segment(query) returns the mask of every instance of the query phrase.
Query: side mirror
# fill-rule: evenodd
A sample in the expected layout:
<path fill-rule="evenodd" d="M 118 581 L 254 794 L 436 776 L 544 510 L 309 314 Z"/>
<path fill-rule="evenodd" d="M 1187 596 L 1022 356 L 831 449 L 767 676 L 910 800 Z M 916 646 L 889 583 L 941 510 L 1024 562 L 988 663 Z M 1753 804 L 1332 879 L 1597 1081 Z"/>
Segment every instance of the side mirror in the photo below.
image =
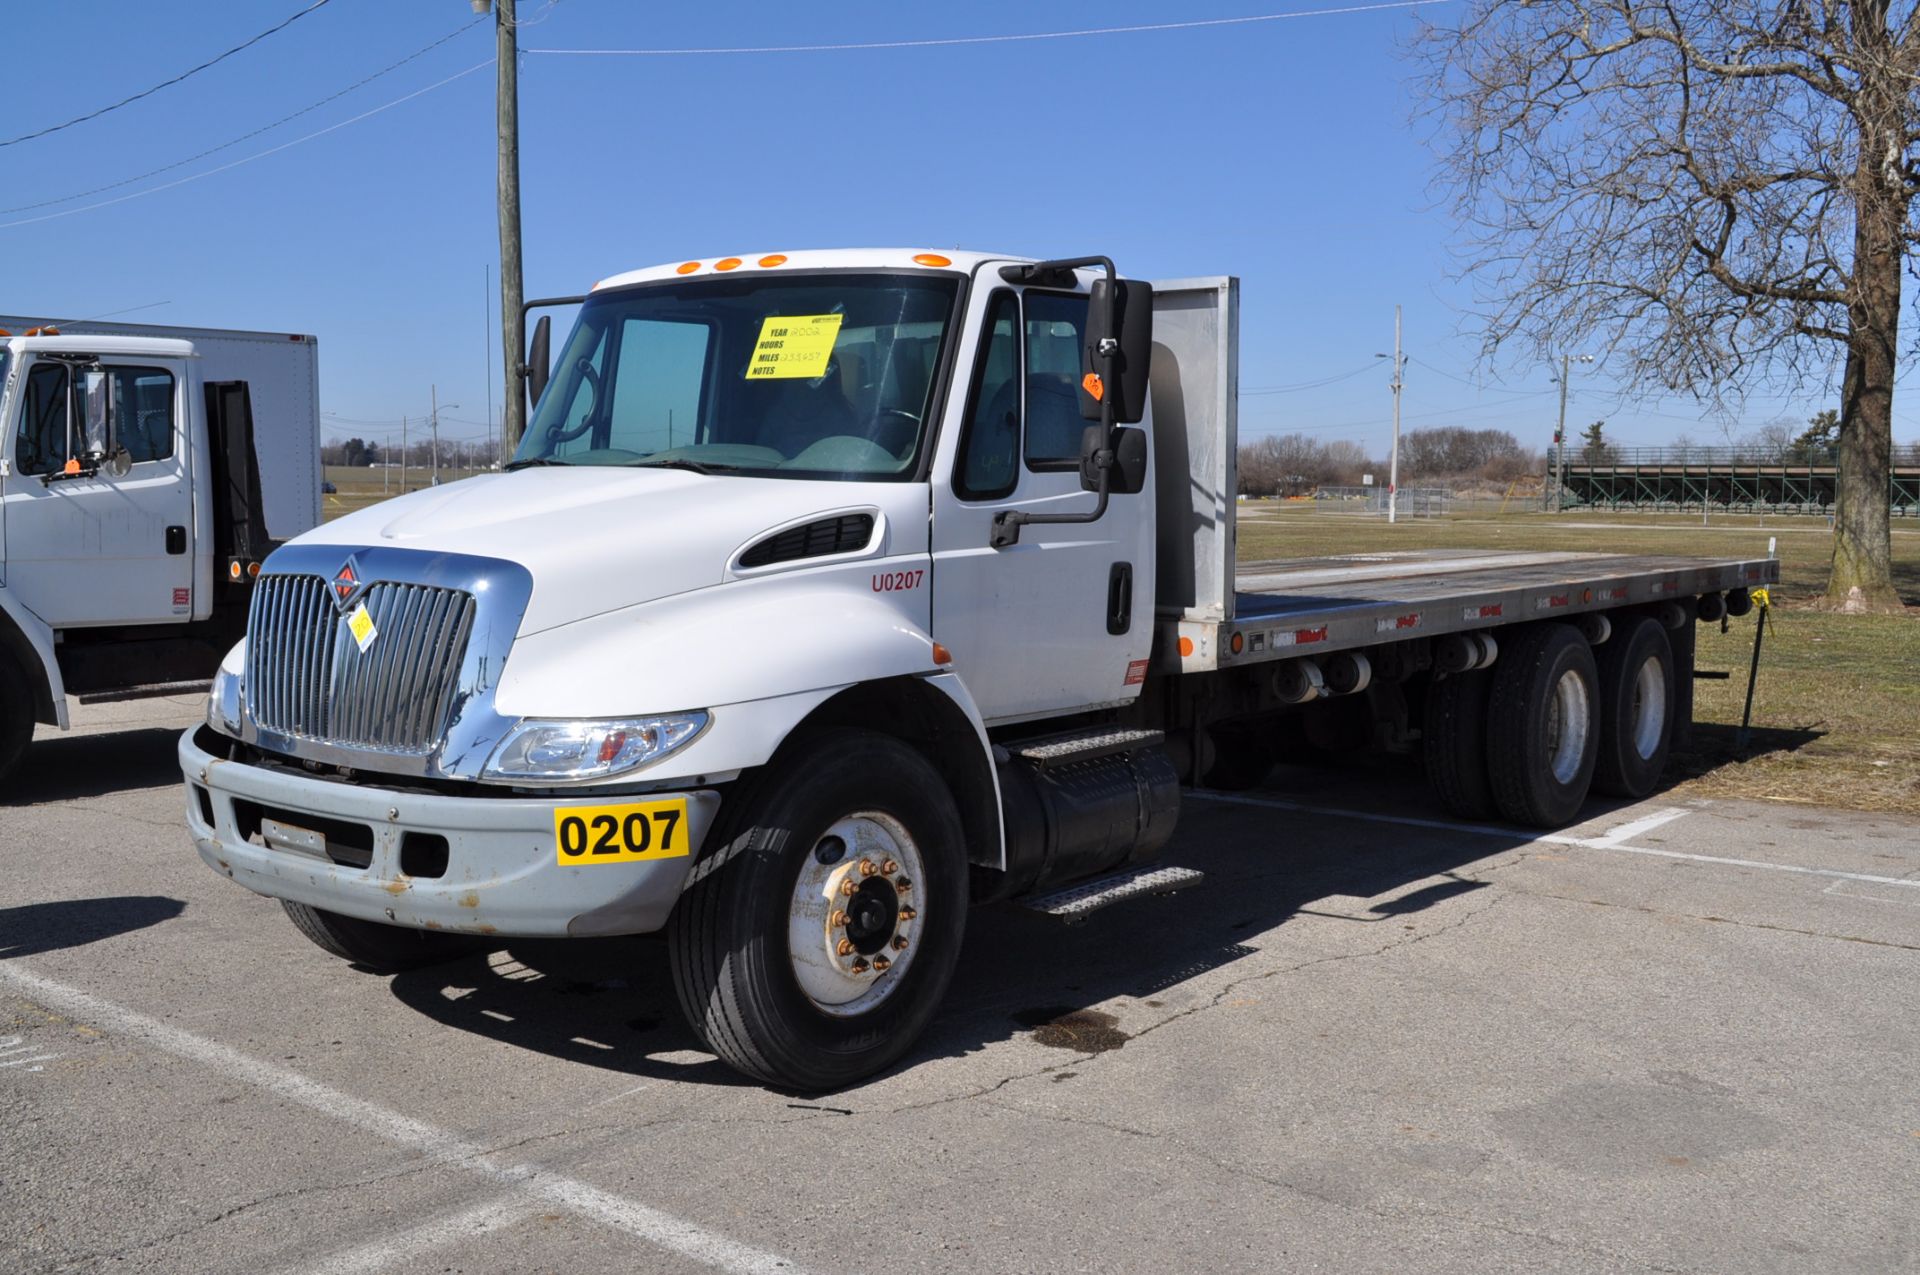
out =
<path fill-rule="evenodd" d="M 550 345 L 551 339 L 551 316 L 543 316 L 536 321 L 532 338 L 527 370 L 528 409 L 530 413 L 537 407 L 549 380 L 551 367 Z"/>
<path fill-rule="evenodd" d="M 1108 489 L 1111 494 L 1122 495 L 1136 494 L 1143 489 L 1146 476 L 1148 447 L 1146 431 L 1136 428 L 1117 428 L 1113 436 L 1113 461 L 1109 472 Z M 1083 489 L 1096 492 L 1099 487 L 1098 455 L 1105 445 L 1101 426 L 1089 426 L 1083 432 L 1080 459 L 1080 472 Z"/>
<path fill-rule="evenodd" d="M 1149 387 L 1152 342 L 1153 296 L 1151 285 L 1137 281 L 1123 280 L 1113 283 L 1102 277 L 1092 284 L 1086 342 L 1082 358 L 1081 414 L 1087 419 L 1101 419 L 1102 403 L 1086 390 L 1088 376 L 1100 373 L 1103 365 L 1097 353 L 1103 336 L 1111 335 L 1118 343 L 1116 385 L 1102 385 L 1103 394 L 1113 394 L 1114 420 L 1119 424 L 1136 424 L 1144 417 Z M 1102 316 L 1108 316 L 1107 332 L 1101 332 Z"/>
<path fill-rule="evenodd" d="M 107 457 L 112 448 L 114 419 L 111 382 L 106 372 L 96 369 L 83 373 L 83 396 L 85 409 L 82 454 L 96 465 Z"/>

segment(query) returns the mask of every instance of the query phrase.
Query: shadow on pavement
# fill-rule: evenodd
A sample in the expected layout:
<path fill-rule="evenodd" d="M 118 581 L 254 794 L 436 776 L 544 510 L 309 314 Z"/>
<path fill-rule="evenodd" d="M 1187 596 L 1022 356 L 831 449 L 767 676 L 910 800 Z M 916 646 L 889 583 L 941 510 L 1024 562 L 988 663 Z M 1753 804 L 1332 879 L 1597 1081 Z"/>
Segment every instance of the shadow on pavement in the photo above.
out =
<path fill-rule="evenodd" d="M 0 806 L 20 806 L 95 798 L 118 792 L 181 784 L 181 777 L 176 750 L 181 731 L 171 726 L 64 736 L 36 739 L 12 777 L 0 789 Z"/>
<path fill-rule="evenodd" d="M 185 906 L 181 900 L 156 896 L 123 896 L 50 902 L 0 909 L 0 959 L 19 958 L 88 944 L 171 920 L 181 914 Z"/>
<path fill-rule="evenodd" d="M 960 966 L 940 1013 L 900 1069 L 945 1056 L 964 1056 L 1021 1034 L 1071 1049 L 1091 1038 L 1103 1049 L 1122 1047 L 1127 1039 L 1111 1016 L 1092 1008 L 1125 996 L 1151 1003 L 1178 984 L 1253 955 L 1258 937 L 1305 913 L 1392 932 L 1410 928 L 1415 914 L 1480 890 L 1486 883 L 1456 874 L 1459 869 L 1532 842 L 1532 834 L 1516 829 L 1511 838 L 1439 828 L 1379 826 L 1363 837 L 1351 823 L 1329 832 L 1327 818 L 1194 799 L 1164 859 L 1207 872 L 1204 883 L 1174 896 L 1122 903 L 1077 926 L 1004 904 L 974 910 Z M 664 945 L 658 939 L 507 945 L 499 952 L 399 975 L 391 985 L 396 998 L 439 1023 L 509 1045 L 636 1077 L 726 1085 L 750 1084 L 705 1053 L 679 1013 Z M 1324 774 L 1283 770 L 1268 795 L 1326 805 Z M 1430 806 L 1415 804 L 1409 811 L 1438 819 Z"/>

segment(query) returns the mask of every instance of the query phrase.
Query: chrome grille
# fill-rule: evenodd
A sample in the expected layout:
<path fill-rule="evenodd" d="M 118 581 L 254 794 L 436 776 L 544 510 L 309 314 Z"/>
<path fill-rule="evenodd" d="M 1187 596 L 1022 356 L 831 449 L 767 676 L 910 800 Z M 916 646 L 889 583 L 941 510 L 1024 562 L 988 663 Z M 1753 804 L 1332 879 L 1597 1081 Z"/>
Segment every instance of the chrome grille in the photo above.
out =
<path fill-rule="evenodd" d="M 328 580 L 311 575 L 266 575 L 258 579 L 248 628 L 247 693 L 249 711 L 258 729 L 355 748 L 420 755 L 432 751 L 447 725 L 474 619 L 474 596 L 459 590 L 390 581 L 373 582 L 360 597 L 373 619 L 377 636 L 363 653 L 336 609 Z"/>

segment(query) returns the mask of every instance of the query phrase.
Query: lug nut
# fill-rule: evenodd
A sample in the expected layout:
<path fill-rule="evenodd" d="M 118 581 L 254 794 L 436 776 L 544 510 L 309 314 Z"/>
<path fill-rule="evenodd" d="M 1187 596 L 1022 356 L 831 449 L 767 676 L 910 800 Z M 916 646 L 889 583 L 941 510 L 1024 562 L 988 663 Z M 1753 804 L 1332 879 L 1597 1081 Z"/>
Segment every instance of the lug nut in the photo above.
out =
<path fill-rule="evenodd" d="M 862 858 L 858 866 L 859 872 L 863 878 L 872 876 L 880 870 L 870 859 Z"/>
<path fill-rule="evenodd" d="M 873 961 L 873 969 L 877 972 L 884 972 L 891 967 L 891 962 L 889 958 L 882 956 L 876 956 Z"/>
<path fill-rule="evenodd" d="M 889 858 L 884 861 L 881 867 L 881 872 L 890 876 L 899 871 L 899 866 L 895 860 Z"/>
<path fill-rule="evenodd" d="M 917 911 L 911 907 L 903 906 L 899 908 L 897 915 L 897 920 L 901 922 L 911 921 L 917 917 Z"/>
<path fill-rule="evenodd" d="M 852 940 L 843 938 L 837 945 L 836 950 L 838 955 L 844 957 L 852 955 L 855 949 L 855 946 Z"/>
<path fill-rule="evenodd" d="M 840 886 L 839 891 L 842 895 L 850 897 L 857 892 L 858 887 L 850 876 L 843 880 Z"/>
<path fill-rule="evenodd" d="M 830 918 L 829 924 L 831 928 L 843 928 L 848 924 L 849 920 L 848 916 L 844 911 L 835 909 Z"/>
<path fill-rule="evenodd" d="M 895 937 L 891 943 L 895 951 L 904 951 L 908 946 L 909 940 L 903 935 Z"/>
<path fill-rule="evenodd" d="M 897 879 L 894 884 L 898 893 L 903 896 L 909 893 L 912 887 L 912 882 L 904 876 Z"/>
<path fill-rule="evenodd" d="M 855 960 L 851 966 L 851 971 L 857 974 L 866 972 L 869 967 L 868 962 L 863 958 Z"/>

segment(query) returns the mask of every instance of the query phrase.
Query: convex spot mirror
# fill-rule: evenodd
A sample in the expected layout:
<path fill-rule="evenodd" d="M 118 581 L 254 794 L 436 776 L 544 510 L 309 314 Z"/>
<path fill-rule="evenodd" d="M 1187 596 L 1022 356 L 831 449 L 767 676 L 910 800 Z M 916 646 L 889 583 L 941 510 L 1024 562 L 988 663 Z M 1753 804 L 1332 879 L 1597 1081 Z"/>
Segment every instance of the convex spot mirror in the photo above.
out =
<path fill-rule="evenodd" d="M 1112 396 L 1116 424 L 1135 424 L 1143 419 L 1148 395 L 1152 340 L 1153 294 L 1150 284 L 1125 279 L 1113 284 L 1103 277 L 1091 285 L 1086 343 L 1082 352 L 1082 382 L 1079 399 L 1083 419 L 1101 419 L 1102 402 L 1089 393 L 1087 376 L 1102 374 L 1102 361 L 1099 356 L 1100 324 L 1103 313 L 1111 312 L 1111 333 L 1118 342 L 1116 385 L 1101 383 L 1103 394 Z"/>
<path fill-rule="evenodd" d="M 1147 436 L 1144 430 L 1137 428 L 1117 428 L 1113 435 L 1113 459 L 1107 487 L 1111 494 L 1124 495 L 1138 494 L 1144 486 L 1147 467 Z M 1104 444 L 1102 426 L 1090 426 L 1083 431 L 1080 461 L 1080 471 L 1083 488 L 1090 491 L 1098 491 L 1099 483 L 1098 455 Z"/>

